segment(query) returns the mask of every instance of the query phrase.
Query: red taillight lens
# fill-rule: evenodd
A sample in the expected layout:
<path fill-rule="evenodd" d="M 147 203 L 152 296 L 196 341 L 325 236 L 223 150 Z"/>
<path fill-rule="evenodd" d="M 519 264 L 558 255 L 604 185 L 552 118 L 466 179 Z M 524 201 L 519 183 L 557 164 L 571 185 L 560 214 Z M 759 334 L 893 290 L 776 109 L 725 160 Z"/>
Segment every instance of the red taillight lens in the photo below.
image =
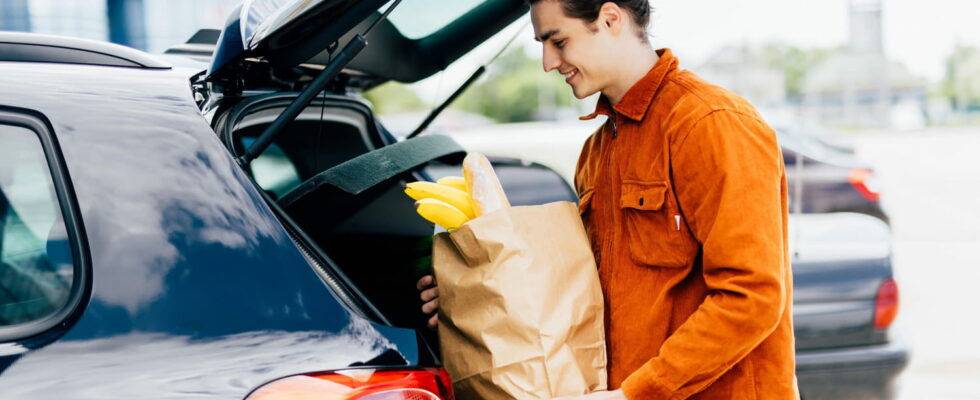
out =
<path fill-rule="evenodd" d="M 895 319 L 897 314 L 899 305 L 898 290 L 896 282 L 892 279 L 887 279 L 879 288 L 876 296 L 875 307 L 875 314 L 874 327 L 877 329 L 883 329 L 889 327 Z"/>
<path fill-rule="evenodd" d="M 880 195 L 878 187 L 872 171 L 867 169 L 858 168 L 852 170 L 849 179 L 849 181 L 862 196 L 869 201 L 879 201 Z"/>
<path fill-rule="evenodd" d="M 454 400 L 449 374 L 443 368 L 420 368 L 418 369 L 352 369 L 293 376 L 271 382 L 257 389 L 248 396 L 245 400 L 406 400 Z"/>

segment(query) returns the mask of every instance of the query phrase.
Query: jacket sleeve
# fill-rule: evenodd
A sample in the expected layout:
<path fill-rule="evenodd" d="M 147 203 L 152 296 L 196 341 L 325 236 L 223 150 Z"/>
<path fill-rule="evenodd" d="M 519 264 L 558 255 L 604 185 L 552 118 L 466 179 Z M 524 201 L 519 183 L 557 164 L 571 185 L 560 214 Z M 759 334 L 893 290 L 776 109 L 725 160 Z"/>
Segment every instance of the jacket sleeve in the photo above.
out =
<path fill-rule="evenodd" d="M 775 330 L 789 300 L 785 286 L 789 281 L 784 245 L 786 213 L 784 168 L 774 132 L 759 118 L 733 111 L 714 111 L 703 117 L 687 132 L 682 132 L 671 147 L 673 179 L 678 200 L 694 235 L 702 246 L 703 276 L 709 293 L 699 308 L 663 343 L 658 355 L 647 362 L 624 381 L 622 387 L 628 399 L 683 399 L 703 390 L 733 367 Z"/>

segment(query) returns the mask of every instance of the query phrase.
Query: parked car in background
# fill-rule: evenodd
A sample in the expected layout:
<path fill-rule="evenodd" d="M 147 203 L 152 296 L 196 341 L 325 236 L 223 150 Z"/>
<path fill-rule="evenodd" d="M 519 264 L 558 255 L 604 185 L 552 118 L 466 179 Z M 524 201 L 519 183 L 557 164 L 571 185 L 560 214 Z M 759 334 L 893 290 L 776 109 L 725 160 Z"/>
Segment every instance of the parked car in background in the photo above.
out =
<path fill-rule="evenodd" d="M 889 218 L 880 205 L 881 189 L 875 175 L 873 167 L 860 159 L 846 148 L 839 145 L 832 144 L 796 129 L 777 127 L 778 139 L 781 145 L 786 169 L 792 210 L 804 213 L 852 212 L 870 215 L 888 223 Z M 795 202 L 793 198 L 801 198 L 800 202 Z"/>

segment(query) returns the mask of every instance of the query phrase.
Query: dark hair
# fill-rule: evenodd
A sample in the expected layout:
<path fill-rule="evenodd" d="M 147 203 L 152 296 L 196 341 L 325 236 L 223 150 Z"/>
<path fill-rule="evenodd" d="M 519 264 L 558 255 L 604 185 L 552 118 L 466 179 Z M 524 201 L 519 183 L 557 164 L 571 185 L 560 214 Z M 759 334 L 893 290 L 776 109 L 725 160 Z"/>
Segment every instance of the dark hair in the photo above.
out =
<path fill-rule="evenodd" d="M 604 3 L 611 2 L 626 10 L 631 14 L 633 22 L 638 27 L 640 39 L 647 42 L 646 32 L 646 28 L 649 22 L 652 9 L 648 0 L 555 0 L 561 2 L 564 13 L 567 17 L 581 19 L 591 26 L 598 18 L 600 9 Z M 543 0 L 524 0 L 529 7 Z"/>

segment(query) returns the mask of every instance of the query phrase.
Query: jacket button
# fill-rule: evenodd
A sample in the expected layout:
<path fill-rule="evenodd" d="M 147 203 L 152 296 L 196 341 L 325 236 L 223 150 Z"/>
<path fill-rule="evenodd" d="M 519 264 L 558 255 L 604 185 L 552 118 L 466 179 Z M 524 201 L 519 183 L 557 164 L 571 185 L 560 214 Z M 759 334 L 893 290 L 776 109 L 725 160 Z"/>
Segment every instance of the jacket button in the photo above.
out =
<path fill-rule="evenodd" d="M 644 198 L 641 197 L 639 200 L 639 204 L 641 207 L 644 203 Z"/>

